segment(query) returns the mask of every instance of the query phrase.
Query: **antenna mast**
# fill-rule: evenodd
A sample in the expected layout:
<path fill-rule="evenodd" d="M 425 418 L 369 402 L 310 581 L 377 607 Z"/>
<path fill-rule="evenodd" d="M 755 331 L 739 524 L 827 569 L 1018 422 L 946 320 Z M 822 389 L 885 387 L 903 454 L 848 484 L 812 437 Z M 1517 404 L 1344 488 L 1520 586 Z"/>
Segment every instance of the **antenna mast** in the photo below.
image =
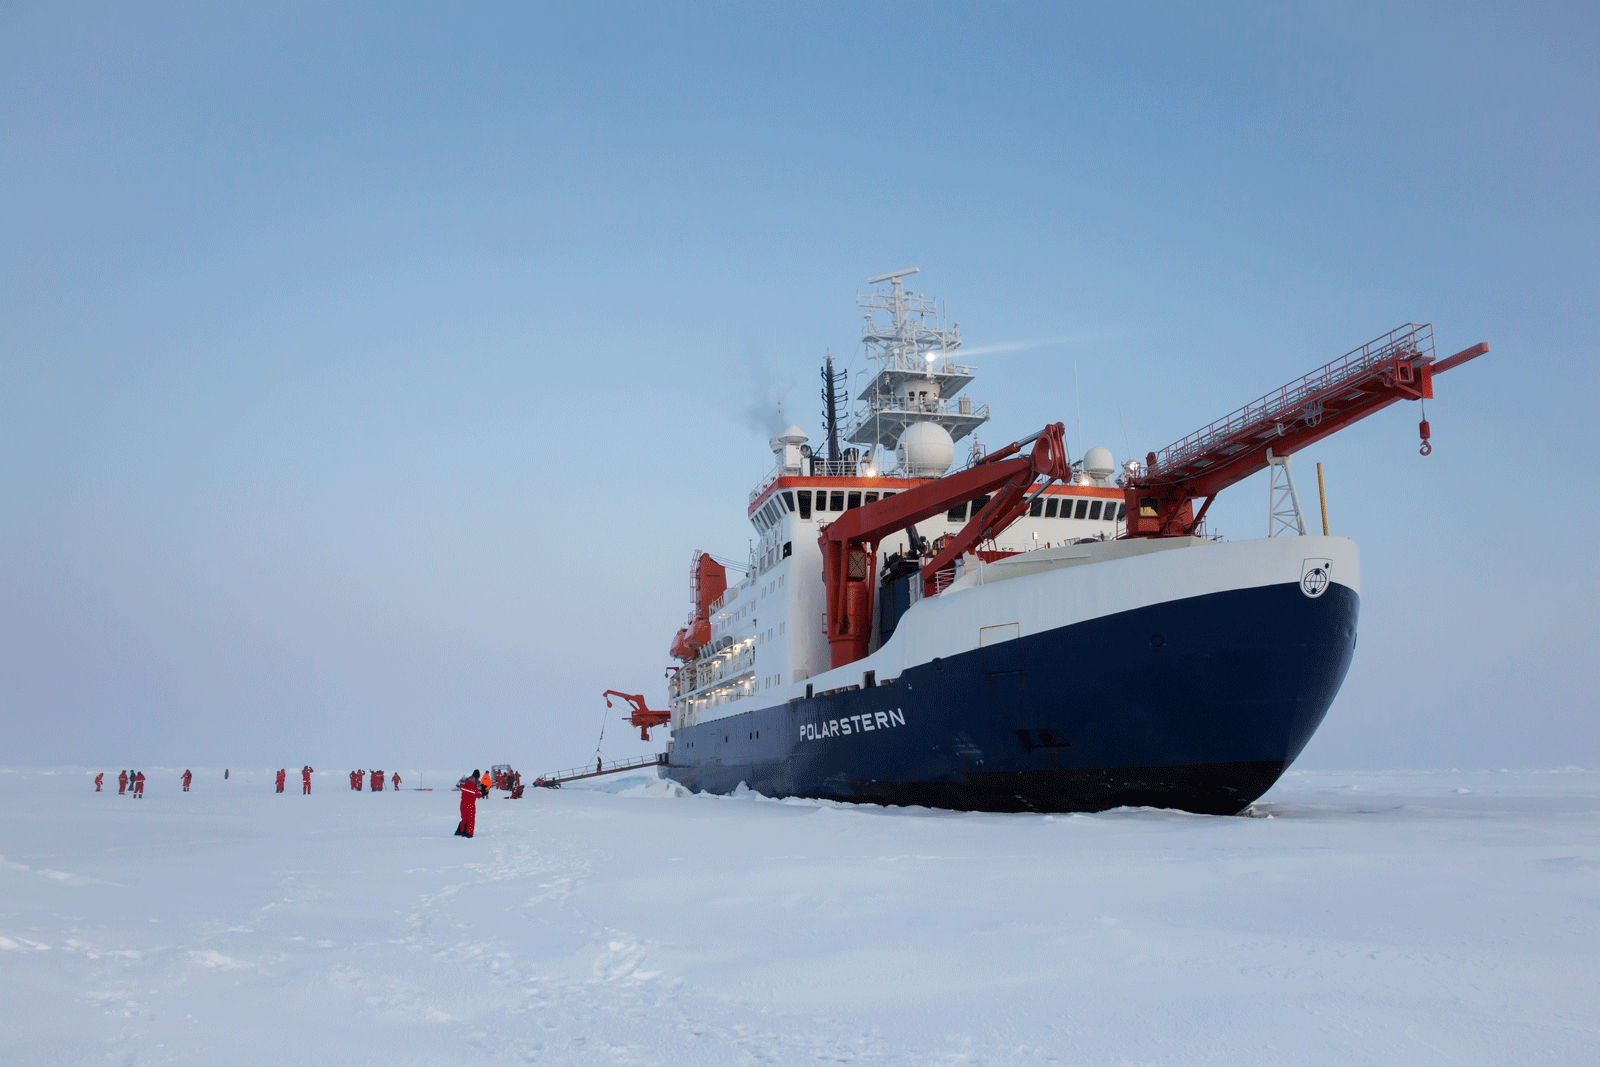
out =
<path fill-rule="evenodd" d="M 862 338 L 866 356 L 878 365 L 872 381 L 856 399 L 865 404 L 846 431 L 847 440 L 872 448 L 895 449 L 906 429 L 915 423 L 932 422 L 947 430 L 953 442 L 961 440 L 988 419 L 988 407 L 958 395 L 974 377 L 973 368 L 956 363 L 953 358 L 962 343 L 959 323 L 947 324 L 937 301 L 927 295 L 907 292 L 903 279 L 919 272 L 914 267 L 868 279 L 868 285 L 890 284 L 887 292 L 880 289 L 856 299 L 865 316 Z"/>
<path fill-rule="evenodd" d="M 837 469 L 836 465 L 840 462 L 839 432 L 837 412 L 837 402 L 838 390 L 847 377 L 847 372 L 834 372 L 830 350 L 825 365 L 821 373 L 824 383 L 822 398 L 825 404 L 823 415 L 827 445 L 827 458 L 831 471 Z"/>

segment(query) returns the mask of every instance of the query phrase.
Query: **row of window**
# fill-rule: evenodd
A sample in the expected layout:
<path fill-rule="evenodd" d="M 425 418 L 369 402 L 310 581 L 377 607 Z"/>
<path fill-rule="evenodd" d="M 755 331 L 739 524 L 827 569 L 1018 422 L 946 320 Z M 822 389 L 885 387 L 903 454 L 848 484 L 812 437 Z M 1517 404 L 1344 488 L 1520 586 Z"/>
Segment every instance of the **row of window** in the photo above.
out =
<path fill-rule="evenodd" d="M 1124 501 L 1078 498 L 1041 497 L 1033 499 L 1028 513 L 1030 517 L 1086 519 L 1092 521 L 1120 521 L 1125 518 L 1126 506 Z M 778 492 L 755 516 L 757 528 L 764 533 L 785 513 L 798 513 L 801 519 L 810 519 L 813 508 L 813 492 L 808 490 Z M 879 501 L 880 492 L 817 490 L 815 494 L 815 510 L 819 512 L 840 512 Z M 990 500 L 991 496 L 983 496 L 948 511 L 947 521 L 958 523 L 976 515 Z M 883 492 L 880 497 L 887 499 L 894 492 Z"/>
<path fill-rule="evenodd" d="M 1030 506 L 1028 512 L 1029 517 L 1084 519 L 1095 521 L 1121 520 L 1125 517 L 1126 504 L 1120 501 L 1080 498 L 1060 498 L 1052 497 L 1035 497 Z M 953 523 L 965 522 L 970 517 L 975 517 L 992 498 L 984 496 L 950 510 L 947 514 L 947 520 Z"/>
<path fill-rule="evenodd" d="M 1075 509 L 1073 498 L 1061 500 L 1059 517 L 1095 520 L 1121 520 L 1125 517 L 1126 507 L 1125 501 L 1105 500 L 1076 498 Z M 1044 504 L 1043 518 L 1057 517 L 1056 500 L 1034 499 L 1028 514 L 1032 517 L 1041 517 L 1040 506 Z"/>
<path fill-rule="evenodd" d="M 797 513 L 802 520 L 810 520 L 813 509 L 813 494 L 811 490 L 786 491 L 774 494 L 772 498 L 754 517 L 756 526 L 763 533 L 777 522 L 783 513 Z M 819 490 L 815 494 L 815 511 L 820 512 L 841 512 L 894 496 L 894 492 L 831 491 Z"/>

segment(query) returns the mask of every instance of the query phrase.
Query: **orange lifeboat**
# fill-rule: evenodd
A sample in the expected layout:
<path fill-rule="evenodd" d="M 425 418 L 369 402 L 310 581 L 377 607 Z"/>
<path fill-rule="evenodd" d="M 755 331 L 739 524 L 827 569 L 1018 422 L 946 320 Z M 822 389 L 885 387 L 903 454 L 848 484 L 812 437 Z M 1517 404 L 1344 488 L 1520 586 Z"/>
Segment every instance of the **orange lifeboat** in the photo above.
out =
<path fill-rule="evenodd" d="M 685 663 L 693 659 L 701 648 L 710 643 L 712 634 L 710 620 L 711 606 L 721 598 L 727 588 L 726 569 L 708 554 L 697 550 L 691 565 L 691 596 L 694 606 L 686 626 L 678 631 L 669 649 L 669 655 Z"/>

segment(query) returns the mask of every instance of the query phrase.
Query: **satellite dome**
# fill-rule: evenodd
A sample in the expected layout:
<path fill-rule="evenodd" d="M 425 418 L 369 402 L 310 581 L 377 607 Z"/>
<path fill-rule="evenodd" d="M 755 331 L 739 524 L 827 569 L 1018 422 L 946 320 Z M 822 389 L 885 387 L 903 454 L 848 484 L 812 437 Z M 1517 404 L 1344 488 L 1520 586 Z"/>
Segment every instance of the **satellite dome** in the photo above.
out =
<path fill-rule="evenodd" d="M 1083 470 L 1093 479 L 1094 484 L 1102 486 L 1109 485 L 1116 468 L 1112 453 L 1106 448 L 1097 446 L 1089 449 L 1083 457 Z"/>
<path fill-rule="evenodd" d="M 906 476 L 916 478 L 940 477 L 948 471 L 954 460 L 955 451 L 953 439 L 943 427 L 934 422 L 918 422 L 909 426 L 901 436 L 897 449 L 899 463 Z"/>
<path fill-rule="evenodd" d="M 808 436 L 796 425 L 792 424 L 781 434 L 770 439 L 769 445 L 776 452 L 785 446 L 798 446 L 808 441 Z"/>

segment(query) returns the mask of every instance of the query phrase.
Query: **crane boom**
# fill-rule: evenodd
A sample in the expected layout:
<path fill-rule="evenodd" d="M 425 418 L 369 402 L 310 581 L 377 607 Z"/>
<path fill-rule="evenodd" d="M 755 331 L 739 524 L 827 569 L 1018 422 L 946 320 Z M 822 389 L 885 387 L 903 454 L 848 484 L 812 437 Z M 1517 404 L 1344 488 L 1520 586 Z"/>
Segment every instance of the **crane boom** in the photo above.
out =
<path fill-rule="evenodd" d="M 616 696 L 623 700 L 630 708 L 629 724 L 641 728 L 641 740 L 649 741 L 649 729 L 670 723 L 671 711 L 658 711 L 649 709 L 643 694 L 629 694 L 607 689 L 603 694 L 608 708 L 614 707 L 610 697 Z"/>
<path fill-rule="evenodd" d="M 867 655 L 874 599 L 877 545 L 883 538 L 996 489 L 994 497 L 920 569 L 924 587 L 931 595 L 937 573 L 976 545 L 999 534 L 1020 516 L 1038 477 L 1049 481 L 1070 479 L 1071 471 L 1065 448 L 1063 423 L 1053 423 L 1036 434 L 1005 447 L 978 464 L 879 501 L 848 510 L 819 532 L 826 595 L 827 629 L 832 667 L 843 666 Z M 1028 443 L 1034 444 L 1030 453 L 1020 454 Z"/>
<path fill-rule="evenodd" d="M 1289 455 L 1400 400 L 1432 399 L 1434 376 L 1489 351 L 1484 342 L 1435 363 L 1431 325 L 1407 323 L 1147 457 L 1146 468 L 1125 482 L 1127 537 L 1183 536 L 1194 533 L 1214 497 L 1223 489 L 1265 469 L 1270 455 Z M 1424 453 L 1430 450 L 1426 420 L 1420 424 Z M 1204 499 L 1198 513 L 1192 506 L 1195 499 Z"/>

